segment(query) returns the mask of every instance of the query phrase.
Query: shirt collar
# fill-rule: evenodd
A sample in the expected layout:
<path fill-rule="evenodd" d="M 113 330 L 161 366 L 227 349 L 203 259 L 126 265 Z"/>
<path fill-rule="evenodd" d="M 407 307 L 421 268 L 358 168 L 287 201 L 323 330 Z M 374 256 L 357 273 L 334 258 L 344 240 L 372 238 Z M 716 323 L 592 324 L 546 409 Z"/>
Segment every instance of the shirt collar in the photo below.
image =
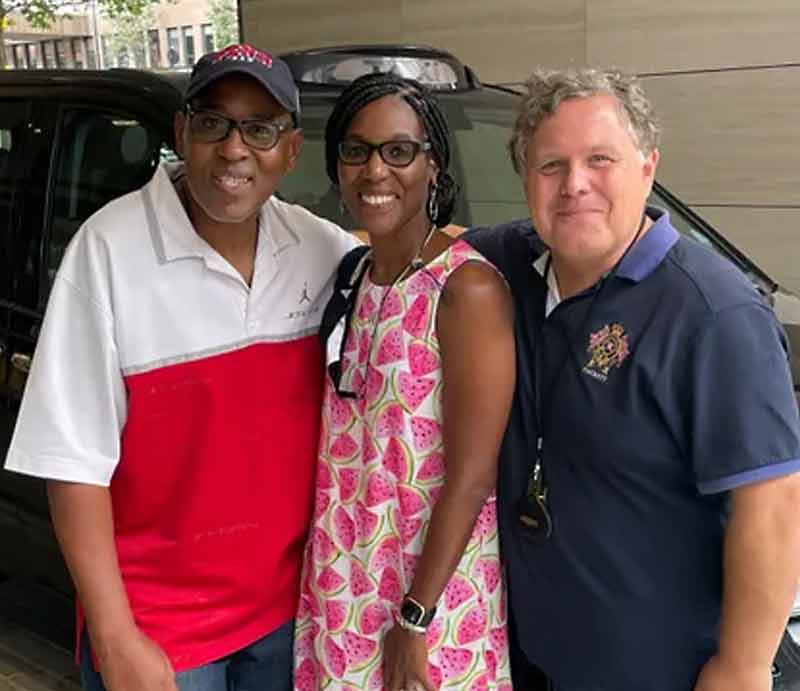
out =
<path fill-rule="evenodd" d="M 679 232 L 671 225 L 668 211 L 654 207 L 647 207 L 646 214 L 654 223 L 644 235 L 638 240 L 624 257 L 618 267 L 615 276 L 638 283 L 647 277 L 659 266 L 673 246 L 679 239 Z"/>
<path fill-rule="evenodd" d="M 175 182 L 183 175 L 184 163 L 162 162 L 151 180 L 144 189 L 146 211 L 149 228 L 156 251 L 162 261 L 166 262 L 189 257 L 199 257 L 213 260 L 219 255 L 195 230 L 176 191 Z M 300 238 L 286 223 L 285 214 L 278 212 L 276 199 L 270 197 L 259 212 L 259 233 L 257 249 L 257 257 L 270 247 L 273 256 L 290 246 L 300 244 Z"/>
<path fill-rule="evenodd" d="M 615 275 L 638 283 L 648 276 L 663 260 L 668 252 L 679 238 L 679 233 L 670 223 L 668 211 L 654 207 L 647 207 L 646 214 L 654 223 L 649 229 L 634 245 L 620 263 Z M 533 268 L 546 280 L 548 288 L 545 309 L 545 317 L 561 302 L 561 298 L 555 272 L 549 269 L 550 253 L 546 249 L 533 263 Z"/>
<path fill-rule="evenodd" d="M 636 282 L 643 280 L 662 262 L 666 255 L 679 238 L 679 233 L 670 222 L 668 211 L 654 207 L 647 207 L 646 212 L 648 216 L 654 223 L 649 229 L 633 246 L 623 259 L 616 271 L 616 276 Z M 542 277 L 546 275 L 548 286 L 551 290 L 555 282 L 554 272 L 547 271 L 550 255 L 549 251 L 545 251 L 533 263 L 534 268 Z"/>
<path fill-rule="evenodd" d="M 534 269 L 542 276 L 546 279 L 548 289 L 546 298 L 545 311 L 546 318 L 561 301 L 561 297 L 555 272 L 549 269 L 550 255 L 549 251 L 546 251 L 536 259 L 533 264 Z"/>

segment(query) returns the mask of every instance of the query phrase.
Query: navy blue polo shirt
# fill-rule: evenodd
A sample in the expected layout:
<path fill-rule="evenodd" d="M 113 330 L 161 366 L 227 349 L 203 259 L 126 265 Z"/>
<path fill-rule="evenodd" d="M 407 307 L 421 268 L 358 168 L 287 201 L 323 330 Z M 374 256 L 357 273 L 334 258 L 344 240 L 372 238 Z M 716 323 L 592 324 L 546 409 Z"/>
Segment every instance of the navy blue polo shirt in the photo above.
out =
<path fill-rule="evenodd" d="M 787 340 L 771 309 L 737 267 L 710 250 L 678 234 L 663 211 L 647 209 L 655 223 L 631 249 L 614 274 L 589 290 L 561 302 L 545 319 L 546 282 L 531 263 L 544 249 L 527 222 L 470 232 L 465 238 L 503 271 L 515 297 L 518 385 L 503 448 L 498 492 L 500 523 L 513 618 L 522 650 L 551 677 L 560 691 L 690 691 L 702 664 L 716 651 L 721 607 L 723 540 L 730 489 L 800 470 L 800 424 L 789 371 Z M 517 506 L 525 492 L 537 436 L 534 393 L 540 391 L 544 465 L 555 532 L 543 543 L 532 542 L 519 522 Z"/>

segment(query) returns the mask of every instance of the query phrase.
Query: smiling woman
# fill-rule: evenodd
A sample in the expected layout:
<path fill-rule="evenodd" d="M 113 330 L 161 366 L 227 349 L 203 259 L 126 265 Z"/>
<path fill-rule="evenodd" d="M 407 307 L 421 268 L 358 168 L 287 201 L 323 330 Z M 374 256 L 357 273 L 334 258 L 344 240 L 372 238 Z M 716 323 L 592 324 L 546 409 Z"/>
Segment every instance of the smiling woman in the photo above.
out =
<path fill-rule="evenodd" d="M 439 169 L 434 157 L 423 153 L 432 146 L 424 140 L 425 135 L 421 122 L 410 106 L 396 96 L 384 96 L 365 106 L 353 119 L 346 138 L 338 145 L 339 177 L 343 199 L 351 213 L 370 234 L 373 248 L 388 241 L 395 245 L 400 242 L 416 253 L 431 227 L 426 206 L 430 189 L 435 190 L 435 182 Z M 391 281 L 410 259 L 399 252 L 392 252 L 389 259 L 394 261 L 382 278 Z"/>
<path fill-rule="evenodd" d="M 306 551 L 301 601 L 296 628 L 295 689 L 347 686 L 353 689 L 434 689 L 445 680 L 466 689 L 474 684 L 500 689 L 511 686 L 494 492 L 498 450 L 509 408 L 514 379 L 514 352 L 509 293 L 498 273 L 478 252 L 440 230 L 452 220 L 456 188 L 447 171 L 450 160 L 449 129 L 437 102 L 416 82 L 381 73 L 357 80 L 338 100 L 326 129 L 326 168 L 355 221 L 367 232 L 372 248 L 360 266 L 353 304 L 328 342 L 342 341 L 341 354 L 333 346 L 326 389 L 312 537 Z M 484 329 L 473 328 L 480 318 Z"/>

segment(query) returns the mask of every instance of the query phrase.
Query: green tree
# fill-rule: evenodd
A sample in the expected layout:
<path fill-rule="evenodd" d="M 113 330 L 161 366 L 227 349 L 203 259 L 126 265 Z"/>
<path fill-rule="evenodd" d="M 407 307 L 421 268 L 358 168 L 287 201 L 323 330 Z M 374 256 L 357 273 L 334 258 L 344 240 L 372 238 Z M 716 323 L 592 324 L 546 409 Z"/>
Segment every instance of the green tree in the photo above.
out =
<path fill-rule="evenodd" d="M 212 28 L 215 48 L 220 49 L 232 44 L 239 42 L 239 27 L 236 0 L 210 0 L 209 18 Z"/>
<path fill-rule="evenodd" d="M 87 1 L 79 2 L 64 0 L 0 0 L 0 67 L 4 67 L 7 63 L 5 50 L 4 29 L 11 14 L 18 13 L 25 17 L 32 25 L 41 28 L 47 28 L 56 18 L 59 11 L 67 11 L 76 7 L 89 5 Z M 137 17 L 153 4 L 155 0 L 99 0 L 105 14 L 112 18 L 126 14 Z"/>
<path fill-rule="evenodd" d="M 155 24 L 153 8 L 149 6 L 139 11 L 133 11 L 129 9 L 122 10 L 111 18 L 112 33 L 108 36 L 109 49 L 113 55 L 118 56 L 125 54 L 131 61 L 127 66 L 143 67 L 145 62 L 146 38 L 146 31 Z"/>

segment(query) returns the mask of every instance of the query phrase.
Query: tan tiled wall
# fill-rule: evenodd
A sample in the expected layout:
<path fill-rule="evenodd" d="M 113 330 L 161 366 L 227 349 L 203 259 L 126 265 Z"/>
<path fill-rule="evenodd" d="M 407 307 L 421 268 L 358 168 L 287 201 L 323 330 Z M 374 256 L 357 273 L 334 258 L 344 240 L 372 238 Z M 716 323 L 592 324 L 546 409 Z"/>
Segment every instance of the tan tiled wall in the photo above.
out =
<path fill-rule="evenodd" d="M 241 0 L 244 37 L 272 51 L 357 42 L 427 43 L 449 50 L 474 67 L 483 81 L 520 82 L 535 64 L 556 66 L 572 63 L 613 64 L 644 75 L 647 88 L 663 116 L 665 128 L 660 179 L 760 263 L 776 279 L 800 292 L 800 8 L 799 0 L 702 0 L 671 0 L 667 3 L 637 0 L 377 0 Z"/>
<path fill-rule="evenodd" d="M 649 0 L 587 0 L 587 56 L 598 64 L 614 64 L 645 75 L 645 85 L 663 117 L 665 129 L 659 178 L 754 259 L 777 280 L 799 293 L 800 287 L 800 65 L 800 4 L 794 0 L 765 0 L 755 3 L 732 0 L 672 0 L 668 3 L 654 3 Z"/>
<path fill-rule="evenodd" d="M 587 14 L 586 34 L 589 59 L 604 63 L 612 63 L 639 72 L 668 72 L 678 70 L 702 70 L 750 65 L 768 65 L 800 60 L 800 42 L 797 37 L 800 26 L 800 4 L 795 0 L 671 0 L 664 2 L 649 0 L 586 0 Z"/>

